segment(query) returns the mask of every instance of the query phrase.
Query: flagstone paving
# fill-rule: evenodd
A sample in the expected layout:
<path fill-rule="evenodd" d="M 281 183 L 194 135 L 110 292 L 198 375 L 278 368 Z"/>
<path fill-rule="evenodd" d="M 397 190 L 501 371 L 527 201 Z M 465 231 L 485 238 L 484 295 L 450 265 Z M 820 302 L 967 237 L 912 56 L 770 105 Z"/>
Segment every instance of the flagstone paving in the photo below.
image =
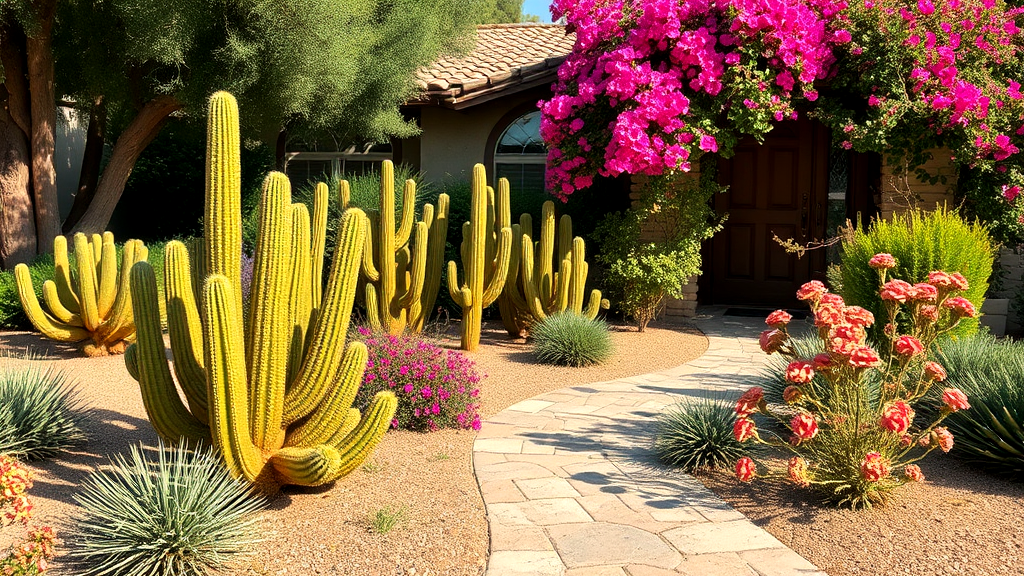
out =
<path fill-rule="evenodd" d="M 820 570 L 727 504 L 690 476 L 659 464 L 651 449 L 654 419 L 665 407 L 690 397 L 736 397 L 766 360 L 755 339 L 764 325 L 760 319 L 724 317 L 719 310 L 701 310 L 707 317 L 693 322 L 709 337 L 709 348 L 703 356 L 676 368 L 635 377 L 562 389 L 519 402 L 484 422 L 474 446 L 474 466 L 487 511 L 490 530 L 490 554 L 486 576 L 671 576 L 826 576 Z"/>

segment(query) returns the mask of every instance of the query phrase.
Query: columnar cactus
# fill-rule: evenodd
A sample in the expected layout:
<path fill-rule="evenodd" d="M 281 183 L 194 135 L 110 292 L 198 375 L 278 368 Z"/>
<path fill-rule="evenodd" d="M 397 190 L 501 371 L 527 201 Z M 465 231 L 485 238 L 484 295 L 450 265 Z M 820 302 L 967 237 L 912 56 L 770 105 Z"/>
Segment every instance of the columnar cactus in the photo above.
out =
<path fill-rule="evenodd" d="M 440 287 L 447 233 L 449 197 L 445 194 L 439 195 L 437 210 L 430 203 L 424 206 L 422 220 L 414 224 L 416 190 L 414 181 L 407 180 L 404 187 L 401 222 L 396 231 L 394 203 L 394 168 L 391 161 L 383 161 L 380 178 L 379 211 L 369 214 L 371 234 L 367 237 L 363 260 L 363 272 L 366 279 L 365 298 L 368 316 L 371 326 L 397 335 L 406 330 L 416 333 L 420 332 L 433 307 Z M 411 245 L 409 239 L 415 228 L 415 240 Z M 347 186 L 342 186 L 342 197 L 346 196 Z"/>
<path fill-rule="evenodd" d="M 130 273 L 139 338 L 126 355 L 126 366 L 139 383 L 150 421 L 161 436 L 173 442 L 183 439 L 210 441 L 220 450 L 231 473 L 270 493 L 282 484 L 319 485 L 334 481 L 363 463 L 390 425 L 398 401 L 390 391 L 377 394 L 365 415 L 352 406 L 366 366 L 367 350 L 360 342 L 344 347 L 367 232 L 366 215 L 352 208 L 341 215 L 336 249 L 325 298 L 319 299 L 321 279 L 317 261 L 322 261 L 327 197 L 316 202 L 312 219 L 304 205 L 291 203 L 289 179 L 282 173 L 271 172 L 264 184 L 249 310 L 244 319 L 240 286 L 241 229 L 237 105 L 232 95 L 220 91 L 211 98 L 208 125 L 205 270 L 201 304 L 195 299 L 188 250 L 179 242 L 168 243 L 165 272 L 169 330 L 176 377 L 188 406 L 181 401 L 169 368 L 159 327 L 154 271 L 146 262 L 136 265 Z"/>
<path fill-rule="evenodd" d="M 27 316 L 36 329 L 51 339 L 68 342 L 89 341 L 82 348 L 87 356 L 103 356 L 123 353 L 127 344 L 135 336 L 135 326 L 132 316 L 132 303 L 129 293 L 129 271 L 136 262 L 146 260 L 149 252 L 140 240 L 129 240 L 124 246 L 120 271 L 112 232 L 105 232 L 102 236 L 94 234 L 91 239 L 80 233 L 74 236 L 75 274 L 72 276 L 67 241 L 64 236 L 57 236 L 54 241 L 55 278 L 43 284 L 43 297 L 47 310 L 42 309 L 35 292 L 28 267 L 20 263 L 15 269 L 16 282 L 20 300 Z"/>
<path fill-rule="evenodd" d="M 608 308 L 608 301 L 601 298 L 601 292 L 595 289 L 590 292 L 590 298 L 585 303 L 585 285 L 589 267 L 585 259 L 585 244 L 582 238 L 572 236 L 572 220 L 567 214 L 561 217 L 557 230 L 557 261 L 555 257 L 556 237 L 554 202 L 549 201 L 543 204 L 540 241 L 535 244 L 529 220 L 521 222 L 522 233 L 518 240 L 520 285 L 523 291 L 513 290 L 510 283 L 505 290 L 520 317 L 527 315 L 535 321 L 543 320 L 550 314 L 567 310 L 590 319 L 595 318 L 601 308 Z M 556 261 L 560 263 L 557 271 L 553 268 Z M 518 307 L 525 302 L 526 310 Z M 539 259 L 535 259 L 535 248 Z"/>
<path fill-rule="evenodd" d="M 486 173 L 483 164 L 477 164 L 473 167 L 471 221 L 463 223 L 463 238 L 461 246 L 461 257 L 465 273 L 463 282 L 459 283 L 457 265 L 453 260 L 448 262 L 448 283 L 451 297 L 463 310 L 461 325 L 461 349 L 474 352 L 479 346 L 483 310 L 498 298 L 504 287 L 508 271 L 512 245 L 512 229 L 507 225 L 495 228 L 496 217 L 501 222 L 509 221 L 509 192 L 507 186 L 499 189 L 499 197 L 496 205 L 494 191 L 486 185 Z"/>

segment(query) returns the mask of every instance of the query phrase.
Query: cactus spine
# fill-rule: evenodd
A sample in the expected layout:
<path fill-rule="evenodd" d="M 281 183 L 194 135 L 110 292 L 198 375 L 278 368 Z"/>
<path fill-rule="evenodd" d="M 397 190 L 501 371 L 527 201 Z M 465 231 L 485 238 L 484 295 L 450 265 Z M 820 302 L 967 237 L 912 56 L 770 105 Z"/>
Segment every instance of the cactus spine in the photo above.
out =
<path fill-rule="evenodd" d="M 196 300 L 188 249 L 180 242 L 168 243 L 165 272 L 168 319 L 175 373 L 186 402 L 181 401 L 172 378 L 160 333 L 155 278 L 148 263 L 138 263 L 131 272 L 135 316 L 141 328 L 139 338 L 126 355 L 126 366 L 139 382 L 147 412 L 158 434 L 171 441 L 186 439 L 211 441 L 221 452 L 230 471 L 270 493 L 283 484 L 318 485 L 331 482 L 358 466 L 368 456 L 389 426 L 398 402 L 390 391 L 377 394 L 365 415 L 351 407 L 366 367 L 367 351 L 362 343 L 345 344 L 367 229 L 366 215 L 355 209 L 345 211 L 340 218 L 338 242 L 326 292 L 320 290 L 327 210 L 327 196 L 318 194 L 312 218 L 304 205 L 291 203 L 290 183 L 285 175 L 271 172 L 264 183 L 248 320 L 244 323 L 240 289 L 241 243 L 237 153 L 238 139 L 237 105 L 231 95 L 220 91 L 210 99 L 208 134 L 205 270 L 201 302 Z"/>
<path fill-rule="evenodd" d="M 365 298 L 369 321 L 373 328 L 400 335 L 405 330 L 415 333 L 420 332 L 433 307 L 440 286 L 447 232 L 449 197 L 445 194 L 439 194 L 436 213 L 433 205 L 427 203 L 423 209 L 423 219 L 414 224 L 416 191 L 414 181 L 407 180 L 404 187 L 401 221 L 396 231 L 394 203 L 394 167 L 391 161 L 385 160 L 382 165 L 380 179 L 379 210 L 369 215 L 371 232 L 364 255 L 363 274 L 366 279 Z M 343 202 L 347 200 L 347 184 L 342 191 Z M 414 242 L 410 244 L 410 236 L 414 230 Z"/>
<path fill-rule="evenodd" d="M 120 270 L 113 234 L 106 231 L 102 236 L 95 234 L 90 238 L 80 233 L 74 236 L 75 272 L 72 276 L 67 239 L 63 236 L 57 236 L 54 241 L 55 279 L 45 281 L 43 287 L 44 310 L 37 299 L 27 265 L 19 264 L 14 270 L 20 300 L 28 318 L 39 331 L 51 339 L 68 342 L 91 340 L 82 348 L 87 356 L 99 356 L 123 353 L 128 342 L 135 334 L 129 290 L 129 271 L 136 262 L 147 258 L 148 252 L 141 240 L 129 240 L 124 246 Z"/>
<path fill-rule="evenodd" d="M 461 255 L 464 271 L 464 281 L 459 283 L 456 262 L 448 262 L 448 284 L 451 297 L 463 310 L 461 325 L 461 349 L 474 352 L 479 346 L 483 310 L 499 297 L 504 287 L 508 271 L 512 245 L 512 228 L 506 225 L 495 226 L 509 220 L 509 191 L 507 186 L 499 189 L 499 195 L 496 202 L 494 191 L 486 185 L 486 173 L 483 164 L 476 164 L 473 169 L 471 219 L 463 225 L 463 238 L 461 246 Z"/>
<path fill-rule="evenodd" d="M 544 203 L 542 211 L 540 238 L 536 243 L 532 237 L 532 224 L 527 213 L 522 216 L 516 236 L 518 257 L 518 283 L 513 284 L 514 275 L 510 271 L 510 279 L 503 294 L 507 304 L 501 308 L 506 328 L 511 334 L 520 334 L 529 327 L 529 322 L 539 321 L 556 312 L 567 311 L 593 319 L 602 308 L 608 308 L 608 301 L 601 298 L 601 291 L 591 290 L 589 300 L 585 300 L 585 286 L 589 268 L 585 258 L 585 244 L 582 238 L 572 236 L 572 223 L 569 215 L 562 215 L 556 233 L 554 203 L 549 201 Z M 558 269 L 553 268 L 558 262 Z"/>

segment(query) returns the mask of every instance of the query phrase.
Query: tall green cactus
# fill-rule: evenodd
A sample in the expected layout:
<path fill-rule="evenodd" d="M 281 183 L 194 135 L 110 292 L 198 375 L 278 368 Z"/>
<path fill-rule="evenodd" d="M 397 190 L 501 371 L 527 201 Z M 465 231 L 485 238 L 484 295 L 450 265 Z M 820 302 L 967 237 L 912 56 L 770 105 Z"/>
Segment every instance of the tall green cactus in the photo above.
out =
<path fill-rule="evenodd" d="M 273 171 L 264 181 L 249 311 L 243 312 L 240 285 L 241 226 L 237 104 L 231 95 L 220 91 L 209 100 L 205 242 L 205 273 L 200 304 L 195 296 L 189 253 L 184 244 L 174 241 L 167 244 L 165 270 L 168 322 L 175 374 L 186 401 L 182 403 L 169 369 L 159 325 L 155 275 L 146 262 L 132 268 L 131 281 L 139 338 L 126 355 L 127 370 L 139 381 L 146 410 L 155 429 L 166 440 L 209 440 L 220 450 L 230 471 L 270 493 L 282 484 L 319 485 L 333 481 L 362 464 L 389 426 L 398 402 L 392 392 L 380 392 L 364 415 L 352 406 L 368 360 L 364 344 L 345 345 L 367 228 L 366 216 L 356 208 L 343 212 L 326 294 L 321 300 L 321 266 L 326 223 L 327 196 L 316 202 L 312 219 L 305 205 L 292 203 L 288 177 Z"/>
<path fill-rule="evenodd" d="M 367 280 L 364 297 L 371 327 L 397 335 L 406 330 L 419 333 L 431 312 L 440 287 L 447 233 L 449 199 L 446 194 L 439 194 L 436 216 L 434 206 L 428 203 L 424 206 L 422 220 L 414 224 L 416 190 L 414 180 L 407 180 L 404 187 L 401 221 L 396 231 L 394 203 L 394 167 L 391 161 L 385 160 L 382 165 L 380 179 L 379 210 L 369 215 L 371 232 L 367 239 L 363 262 L 363 274 Z M 347 196 L 347 186 L 342 186 L 342 197 Z M 415 228 L 415 242 L 408 242 Z"/>
<path fill-rule="evenodd" d="M 459 283 L 457 265 L 453 260 L 448 262 L 448 284 L 451 297 L 463 310 L 461 325 L 461 349 L 474 352 L 479 346 L 483 309 L 497 300 L 505 285 L 512 248 L 512 228 L 506 225 L 495 226 L 509 221 L 509 191 L 507 186 L 500 189 L 496 204 L 494 191 L 486 185 L 486 172 L 483 164 L 476 164 L 473 169 L 471 212 L 471 220 L 463 224 L 463 238 L 461 246 L 461 258 L 465 273 L 463 282 Z"/>
<path fill-rule="evenodd" d="M 539 321 L 556 312 L 567 311 L 593 319 L 602 308 L 608 308 L 608 301 L 602 299 L 600 290 L 591 290 L 589 300 L 585 302 L 585 285 L 589 267 L 585 259 L 585 244 L 582 238 L 572 236 L 572 220 L 567 214 L 561 217 L 556 232 L 554 203 L 550 201 L 543 204 L 540 239 L 535 243 L 532 236 L 532 222 L 528 214 L 524 214 L 515 232 L 518 270 L 510 272 L 502 297 L 505 303 L 501 309 L 506 328 L 512 335 L 522 335 L 531 322 Z M 553 268 L 558 261 L 558 269 Z"/>
<path fill-rule="evenodd" d="M 16 284 L 22 305 L 28 318 L 39 331 L 51 339 L 68 342 L 89 341 L 82 348 L 87 356 L 103 356 L 123 353 L 127 344 L 135 336 L 135 326 L 132 316 L 132 303 L 129 294 L 129 271 L 136 262 L 147 259 L 148 251 L 140 240 L 129 240 L 124 246 L 120 270 L 113 234 L 106 231 L 102 236 L 94 234 L 91 239 L 80 233 L 74 235 L 75 267 L 73 275 L 69 258 L 67 240 L 64 236 L 57 236 L 54 241 L 55 278 L 43 284 L 44 310 L 37 299 L 28 267 L 20 263 L 15 269 Z"/>

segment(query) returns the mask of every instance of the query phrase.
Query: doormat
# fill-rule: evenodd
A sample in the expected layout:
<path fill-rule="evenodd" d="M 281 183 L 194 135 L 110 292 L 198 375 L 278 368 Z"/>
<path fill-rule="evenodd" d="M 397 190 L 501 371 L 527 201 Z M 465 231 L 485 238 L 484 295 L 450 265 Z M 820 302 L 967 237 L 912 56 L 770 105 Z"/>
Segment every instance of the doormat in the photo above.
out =
<path fill-rule="evenodd" d="M 765 318 L 775 309 L 763 308 L 737 307 L 731 307 L 726 309 L 724 316 Z M 801 310 L 785 310 L 792 315 L 794 320 L 802 320 L 806 319 L 808 315 L 807 311 Z"/>

